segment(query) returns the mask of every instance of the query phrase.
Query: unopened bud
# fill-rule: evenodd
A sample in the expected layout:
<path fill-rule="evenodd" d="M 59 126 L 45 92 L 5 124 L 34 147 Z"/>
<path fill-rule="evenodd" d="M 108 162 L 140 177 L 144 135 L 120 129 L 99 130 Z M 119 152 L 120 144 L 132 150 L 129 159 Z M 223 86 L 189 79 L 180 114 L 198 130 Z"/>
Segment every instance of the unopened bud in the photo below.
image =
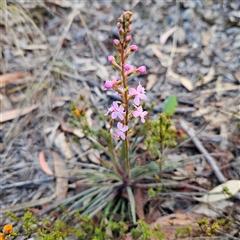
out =
<path fill-rule="evenodd" d="M 132 17 L 128 20 L 130 23 L 131 24 L 133 22 L 133 18 Z"/>
<path fill-rule="evenodd" d="M 117 45 L 115 46 L 119 45 L 120 41 L 118 39 L 114 39 L 113 41 L 114 45 Z"/>
<path fill-rule="evenodd" d="M 115 58 L 111 55 L 109 56 L 108 57 L 108 61 L 112 63 L 114 60 L 115 62 Z"/>
<path fill-rule="evenodd" d="M 132 36 L 130 35 L 128 35 L 128 37 L 127 35 L 125 40 L 128 42 L 130 42 L 132 40 Z"/>
<path fill-rule="evenodd" d="M 121 27 L 121 23 L 119 22 L 117 22 L 117 27 L 120 28 Z"/>
<path fill-rule="evenodd" d="M 132 45 L 129 47 L 131 52 L 134 52 L 138 50 L 138 46 L 136 45 Z"/>
<path fill-rule="evenodd" d="M 141 66 L 135 70 L 137 71 L 135 72 L 143 74 L 146 72 L 146 67 L 145 66 Z"/>
<path fill-rule="evenodd" d="M 124 33 L 124 29 L 121 27 L 119 30 L 119 34 L 121 37 Z"/>
<path fill-rule="evenodd" d="M 118 21 L 121 23 L 123 23 L 123 18 L 121 17 L 117 19 L 119 20 Z"/>
<path fill-rule="evenodd" d="M 132 29 L 132 26 L 130 24 L 128 27 L 128 28 L 129 33 Z"/>

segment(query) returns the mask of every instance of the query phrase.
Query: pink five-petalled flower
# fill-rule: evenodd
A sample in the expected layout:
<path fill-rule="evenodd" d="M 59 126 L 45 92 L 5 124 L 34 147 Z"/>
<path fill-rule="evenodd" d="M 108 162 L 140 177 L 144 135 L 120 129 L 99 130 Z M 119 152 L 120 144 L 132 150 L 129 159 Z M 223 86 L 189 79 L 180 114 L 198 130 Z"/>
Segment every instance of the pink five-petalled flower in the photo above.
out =
<path fill-rule="evenodd" d="M 141 122 L 144 123 L 145 122 L 145 118 L 144 120 L 145 116 L 149 113 L 147 111 L 143 111 L 142 106 L 139 106 L 136 111 L 133 111 L 133 115 L 136 119 L 136 117 L 140 117 L 141 118 Z"/>
<path fill-rule="evenodd" d="M 117 77 L 114 77 L 112 81 L 108 80 L 104 83 L 104 87 L 107 91 L 107 89 L 111 89 L 115 84 L 117 81 Z"/>
<path fill-rule="evenodd" d="M 110 114 L 108 113 L 111 112 L 111 115 L 112 119 L 116 119 L 117 117 L 121 120 L 125 119 L 124 118 L 124 113 L 125 115 L 124 109 L 122 105 L 118 106 L 118 104 L 115 100 L 112 104 L 112 107 L 110 107 L 105 115 L 106 115 Z"/>
<path fill-rule="evenodd" d="M 134 101 L 135 105 L 139 106 L 140 104 L 140 99 L 142 100 L 146 100 L 147 98 L 147 96 L 145 94 L 145 87 L 144 89 L 140 83 L 139 84 L 137 88 L 138 89 L 130 88 L 129 90 L 129 94 L 132 96 L 134 96 Z"/>
<path fill-rule="evenodd" d="M 113 135 L 115 136 L 112 137 L 117 138 L 122 138 L 120 139 L 125 140 L 125 132 L 128 130 L 128 126 L 122 126 L 124 125 L 120 122 L 118 122 L 117 127 L 119 130 L 120 131 Z"/>
<path fill-rule="evenodd" d="M 145 66 L 141 66 L 135 70 L 137 71 L 135 72 L 143 74 L 146 72 L 146 67 Z"/>
<path fill-rule="evenodd" d="M 114 56 L 110 55 L 109 57 L 108 55 L 108 61 L 112 63 L 114 60 L 115 62 L 115 60 Z"/>

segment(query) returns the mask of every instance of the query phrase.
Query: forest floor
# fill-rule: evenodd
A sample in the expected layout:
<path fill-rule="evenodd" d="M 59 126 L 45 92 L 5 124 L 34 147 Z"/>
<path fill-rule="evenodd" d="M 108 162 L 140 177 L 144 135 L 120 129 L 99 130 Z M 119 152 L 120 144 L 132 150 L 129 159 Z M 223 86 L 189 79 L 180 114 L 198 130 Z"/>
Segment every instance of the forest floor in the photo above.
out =
<path fill-rule="evenodd" d="M 80 130 L 74 130 L 65 124 L 70 114 L 70 104 L 74 102 L 79 109 L 84 109 L 89 123 L 93 130 L 107 126 L 99 116 L 104 114 L 116 96 L 104 90 L 103 83 L 114 75 L 114 71 L 107 60 L 107 56 L 114 55 L 115 50 L 112 42 L 117 36 L 116 21 L 123 11 L 129 10 L 133 12 L 132 43 L 139 47 L 138 51 L 130 58 L 129 63 L 138 66 L 144 65 L 148 68 L 146 74 L 130 77 L 130 84 L 136 86 L 140 80 L 146 89 L 148 100 L 145 107 L 149 108 L 153 102 L 155 107 L 149 113 L 150 119 L 156 119 L 163 108 L 165 99 L 171 95 L 175 95 L 179 103 L 172 118 L 177 134 L 178 147 L 166 150 L 166 164 L 171 165 L 164 173 L 165 178 L 176 183 L 170 193 L 147 204 L 144 218 L 149 225 L 160 223 L 167 239 L 174 239 L 177 229 L 190 225 L 197 226 L 197 220 L 203 217 L 208 217 L 213 221 L 220 218 L 232 219 L 234 223 L 230 229 L 220 229 L 216 239 L 240 239 L 240 195 L 209 204 L 200 203 L 193 199 L 194 194 L 205 193 L 227 180 L 240 180 L 240 24 L 240 0 L 226 1 L 159 1 L 108 1 L 10 0 L 0 4 L 1 59 L 0 78 L 1 114 L 1 140 L 0 147 L 1 165 L 0 180 L 1 184 L 0 213 L 0 227 L 9 222 L 5 215 L 9 210 L 21 214 L 26 207 L 41 210 L 48 206 L 50 202 L 67 198 L 81 191 L 80 187 L 64 178 L 59 181 L 44 172 L 39 163 L 39 154 L 44 152 L 49 165 L 56 160 L 62 163 L 56 174 L 67 168 L 77 168 L 77 162 L 99 164 L 98 156 L 102 153 L 93 148 L 91 143 Z M 140 152 L 144 152 L 143 142 L 139 141 Z M 141 154 L 141 161 L 145 161 L 149 155 Z M 80 101 L 81 96 L 85 98 L 86 104 Z"/>

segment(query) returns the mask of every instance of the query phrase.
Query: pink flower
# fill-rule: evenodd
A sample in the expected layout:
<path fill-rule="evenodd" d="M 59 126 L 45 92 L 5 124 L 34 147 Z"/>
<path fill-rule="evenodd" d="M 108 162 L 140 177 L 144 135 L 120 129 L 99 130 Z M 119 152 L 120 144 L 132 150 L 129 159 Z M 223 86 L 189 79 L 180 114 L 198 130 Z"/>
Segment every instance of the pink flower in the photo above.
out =
<path fill-rule="evenodd" d="M 121 120 L 125 119 L 124 118 L 123 114 L 124 115 L 125 114 L 123 106 L 120 105 L 119 107 L 118 104 L 115 100 L 112 105 L 112 107 L 110 107 L 105 115 L 106 115 L 110 114 L 108 113 L 111 112 L 111 115 L 112 119 L 116 119 L 117 117 Z"/>
<path fill-rule="evenodd" d="M 132 40 L 132 35 L 128 35 L 128 37 L 127 35 L 125 40 L 128 42 Z"/>
<path fill-rule="evenodd" d="M 104 86 L 106 90 L 109 89 L 110 89 L 114 86 L 117 81 L 117 77 L 114 77 L 112 81 L 108 80 L 104 83 Z"/>
<path fill-rule="evenodd" d="M 115 60 L 114 56 L 110 55 L 109 57 L 108 55 L 108 61 L 112 63 L 114 60 L 115 62 Z"/>
<path fill-rule="evenodd" d="M 124 70 L 127 72 L 131 71 L 134 67 L 133 66 L 129 64 L 125 64 L 124 66 Z"/>
<path fill-rule="evenodd" d="M 139 84 L 137 88 L 138 89 L 131 88 L 129 89 L 129 93 L 130 95 L 135 97 L 134 100 L 135 105 L 139 106 L 140 104 L 140 99 L 145 100 L 147 99 L 147 96 L 145 94 L 145 87 L 144 89 L 140 83 Z"/>
<path fill-rule="evenodd" d="M 128 126 L 122 126 L 124 125 L 120 122 L 118 122 L 117 127 L 120 131 L 113 135 L 115 136 L 112 137 L 117 138 L 122 138 L 120 139 L 125 140 L 125 136 L 124 131 L 125 133 L 128 129 Z"/>
<path fill-rule="evenodd" d="M 141 122 L 144 123 L 145 122 L 145 118 L 144 120 L 145 116 L 149 113 L 147 111 L 143 111 L 142 106 L 139 106 L 136 111 L 133 111 L 133 115 L 136 119 L 136 117 L 140 117 L 141 118 Z"/>
<path fill-rule="evenodd" d="M 145 66 L 141 66 L 135 70 L 137 71 L 135 72 L 143 74 L 146 72 L 146 67 Z"/>
<path fill-rule="evenodd" d="M 130 48 L 131 51 L 133 52 L 138 50 L 138 46 L 136 45 L 131 45 Z"/>
<path fill-rule="evenodd" d="M 114 39 L 113 42 L 115 45 L 119 45 L 120 41 L 118 39 Z"/>

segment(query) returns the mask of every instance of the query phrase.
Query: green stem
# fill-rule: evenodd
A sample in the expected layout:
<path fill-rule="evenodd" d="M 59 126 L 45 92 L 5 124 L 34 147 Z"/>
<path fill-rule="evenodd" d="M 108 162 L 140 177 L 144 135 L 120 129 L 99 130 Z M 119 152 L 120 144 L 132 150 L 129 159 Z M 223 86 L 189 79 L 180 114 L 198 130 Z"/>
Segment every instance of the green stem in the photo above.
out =
<path fill-rule="evenodd" d="M 122 96 L 124 104 L 125 104 L 126 115 L 125 116 L 125 122 L 124 122 L 127 127 L 128 125 L 128 115 L 129 111 L 128 106 L 128 95 L 126 90 L 127 88 L 127 81 L 126 76 L 124 70 L 125 59 L 124 52 L 124 44 L 122 44 L 121 51 L 121 62 L 122 68 L 121 73 L 123 82 L 124 92 L 123 96 Z M 126 131 L 125 134 L 125 140 L 126 158 L 126 164 L 127 168 L 128 180 L 132 179 L 131 178 L 130 166 L 129 153 L 129 144 L 128 135 L 128 131 Z"/>

